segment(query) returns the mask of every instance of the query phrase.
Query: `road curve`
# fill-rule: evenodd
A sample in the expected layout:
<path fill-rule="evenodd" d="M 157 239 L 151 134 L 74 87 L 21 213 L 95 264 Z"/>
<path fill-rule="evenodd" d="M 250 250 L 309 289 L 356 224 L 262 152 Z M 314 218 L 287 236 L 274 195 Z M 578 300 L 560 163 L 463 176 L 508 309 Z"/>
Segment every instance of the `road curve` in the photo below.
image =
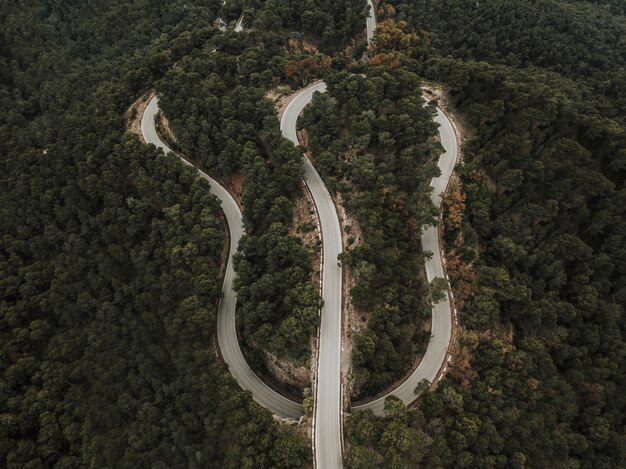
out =
<path fill-rule="evenodd" d="M 330 194 L 311 162 L 303 156 L 304 179 L 313 197 L 319 216 L 323 241 L 322 296 L 324 303 L 321 314 L 314 425 L 315 464 L 318 469 L 333 469 L 342 467 L 341 383 L 340 378 L 342 293 L 342 270 L 338 263 L 337 257 L 342 251 L 341 233 L 337 212 Z M 323 92 L 327 89 L 325 83 L 319 82 L 296 93 L 284 112 L 280 123 L 282 134 L 298 146 L 296 123 L 301 112 L 312 99 L 315 92 Z"/>
<path fill-rule="evenodd" d="M 414 391 L 417 385 L 424 379 L 433 382 L 437 376 L 446 359 L 449 345 L 452 334 L 452 322 L 450 294 L 442 301 L 432 306 L 431 337 L 425 354 L 415 371 L 401 384 L 391 392 L 371 402 L 350 408 L 354 411 L 371 409 L 377 415 L 384 415 L 384 401 L 389 395 L 393 395 L 401 399 L 407 405 L 414 401 L 417 396 Z M 433 189 L 431 200 L 437 208 L 441 208 L 442 195 L 445 191 L 455 166 L 458 152 L 456 134 L 453 126 L 445 114 L 438 107 L 435 120 L 439 125 L 440 140 L 444 150 L 439 159 L 438 166 L 441 172 L 440 176 L 432 179 L 430 184 Z M 438 227 L 430 226 L 422 232 L 421 241 L 423 250 L 433 252 L 433 257 L 425 261 L 425 266 L 428 282 L 436 277 L 448 279 L 444 274 L 442 262 L 442 256 L 443 248 L 439 245 Z"/>
<path fill-rule="evenodd" d="M 302 405 L 292 401 L 274 391 L 269 387 L 251 370 L 242 354 L 237 338 L 235 323 L 235 312 L 237 297 L 233 287 L 235 275 L 233 264 L 233 256 L 236 251 L 241 237 L 244 233 L 241 212 L 236 202 L 227 190 L 201 170 L 196 168 L 183 158 L 182 162 L 195 168 L 201 177 L 210 183 L 210 192 L 219 199 L 230 231 L 230 239 L 229 256 L 223 283 L 222 294 L 218 310 L 217 325 L 219 347 L 223 358 L 227 364 L 231 373 L 243 389 L 250 391 L 255 401 L 276 414 L 288 418 L 297 419 L 304 413 Z M 152 144 L 161 149 L 166 153 L 173 153 L 159 137 L 155 125 L 155 117 L 158 111 L 158 101 L 155 96 L 149 103 L 143 114 L 141 122 L 141 131 L 146 143 Z"/>

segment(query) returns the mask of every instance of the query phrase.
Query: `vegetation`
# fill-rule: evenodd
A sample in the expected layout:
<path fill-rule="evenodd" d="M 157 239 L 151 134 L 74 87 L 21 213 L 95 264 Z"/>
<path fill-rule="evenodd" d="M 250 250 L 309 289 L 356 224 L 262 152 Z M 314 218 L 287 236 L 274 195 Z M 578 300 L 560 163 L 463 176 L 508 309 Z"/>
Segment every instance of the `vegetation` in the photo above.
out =
<path fill-rule="evenodd" d="M 568 83 L 548 74 L 517 71 L 513 80 L 509 70 L 480 64 L 466 65 L 468 84 L 452 90 L 456 104 L 478 131 L 476 139 L 465 150 L 466 165 L 460 173 L 468 205 L 461 224 L 464 235 L 462 260 L 475 262 L 477 283 L 464 308 L 463 319 L 469 331 L 465 347 L 478 374 L 475 383 L 458 386 L 450 385 L 465 401 L 456 418 L 469 412 L 477 417 L 478 435 L 464 434 L 466 445 L 459 446 L 457 464 L 493 460 L 526 460 L 528 465 L 541 466 L 569 459 L 573 465 L 588 462 L 594 466 L 619 467 L 624 463 L 624 442 L 619 433 L 623 420 L 624 358 L 623 326 L 620 319 L 624 304 L 624 290 L 623 189 L 611 180 L 624 180 L 617 162 L 626 147 L 623 132 L 615 133 L 615 124 L 599 115 Z M 499 434 L 511 437 L 482 454 L 478 452 L 483 428 L 493 425 Z M 485 385 L 503 396 L 495 405 L 491 396 L 478 390 Z M 440 396 L 429 396 L 422 407 L 429 419 L 437 416 L 425 410 Z M 505 339 L 496 331 L 503 325 L 511 328 L 514 337 Z M 484 107 L 478 116 L 477 98 Z M 478 260 L 472 258 L 477 250 L 483 251 Z M 492 404 L 476 413 L 481 404 Z M 489 358 L 488 351 L 501 357 Z M 456 436 L 445 437 L 451 443 Z M 449 238 L 458 236 L 451 230 Z"/>
<path fill-rule="evenodd" d="M 436 0 L 398 0 L 389 2 L 395 6 L 398 20 L 405 20 L 419 31 L 427 31 L 427 36 L 440 55 L 507 65 L 518 68 L 538 67 L 558 73 L 564 77 L 578 80 L 593 88 L 596 99 L 603 99 L 604 112 L 611 117 L 623 116 L 626 100 L 623 90 L 626 86 L 626 16 L 611 13 L 609 9 L 599 7 L 584 1 L 542 0 L 516 0 L 476 2 L 472 0 L 454 0 L 443 2 Z M 622 0 L 621 7 L 623 12 L 626 6 Z"/>
<path fill-rule="evenodd" d="M 241 0 L 247 13 L 246 21 L 252 28 L 264 31 L 281 31 L 299 36 L 303 34 L 319 44 L 321 49 L 328 52 L 339 51 L 365 30 L 365 19 L 367 15 L 368 7 L 366 0 L 352 0 L 339 2 L 331 0 L 310 1 L 288 0 Z"/>
<path fill-rule="evenodd" d="M 414 410 L 407 410 L 403 402 L 391 395 L 385 402 L 385 411 L 386 415 L 384 419 L 375 417 L 371 411 L 359 412 L 350 417 L 347 429 L 347 436 L 352 445 L 348 462 L 349 467 L 357 469 L 365 469 L 413 467 L 423 462 L 424 456 L 433 443 L 432 438 L 423 431 L 419 425 L 424 423 Z"/>
<path fill-rule="evenodd" d="M 362 393 L 371 395 L 402 376 L 413 361 L 419 348 L 423 348 L 427 334 L 423 331 L 422 324 L 430 315 L 429 287 L 422 273 L 424 256 L 420 248 L 421 227 L 436 222 L 437 212 L 430 199 L 429 181 L 438 171 L 434 163 L 440 151 L 434 139 L 436 128 L 432 120 L 433 108 L 424 104 L 416 75 L 404 69 L 381 65 L 368 68 L 365 74 L 350 74 L 345 71 L 329 74 L 326 79 L 329 93 L 317 96 L 305 111 L 300 123 L 308 132 L 310 148 L 315 156 L 315 163 L 330 188 L 341 192 L 345 206 L 363 230 L 363 241 L 343 254 L 342 262 L 352 268 L 357 283 L 350 293 L 352 302 L 359 311 L 369 317 L 369 327 L 356 337 L 353 359 Z"/>
<path fill-rule="evenodd" d="M 450 273 L 454 288 L 462 292 L 462 329 L 448 376 L 435 391 L 424 395 L 413 409 L 403 410 L 396 404 L 384 419 L 361 413 L 351 416 L 348 427 L 352 465 L 358 468 L 365 457 L 387 468 L 393 455 L 396 467 L 407 467 L 418 462 L 425 467 L 624 467 L 626 450 L 623 432 L 625 401 L 625 357 L 623 315 L 625 299 L 624 178 L 626 143 L 623 108 L 611 105 L 598 89 L 603 64 L 617 50 L 612 47 L 596 51 L 596 44 L 579 52 L 580 41 L 572 40 L 567 48 L 553 48 L 571 56 L 571 60 L 557 58 L 532 64 L 516 62 L 512 41 L 521 34 L 534 42 L 536 32 L 515 22 L 541 12 L 542 22 L 554 13 L 540 8 L 546 2 L 535 2 L 523 18 L 516 15 L 514 5 L 500 11 L 500 20 L 483 29 L 471 22 L 477 12 L 468 7 L 463 21 L 446 22 L 457 14 L 453 1 L 449 10 L 424 10 L 439 33 L 420 32 L 420 44 L 395 58 L 424 77 L 446 85 L 451 103 L 474 134 L 464 147 L 464 164 L 458 170 L 460 179 L 446 201 L 445 241 L 454 267 Z M 495 41 L 496 64 L 473 61 L 477 50 L 469 54 L 461 42 L 471 28 L 476 44 L 490 43 L 488 38 L 509 36 L 511 41 Z M 558 5 L 564 21 L 575 25 L 579 18 L 572 12 L 593 11 L 588 23 L 606 13 L 591 5 Z M 383 436 L 400 425 L 411 451 L 395 447 Z M 624 85 L 610 77 L 616 95 L 624 96 Z M 494 11 L 496 3 L 480 3 L 479 11 Z M 398 11 L 408 16 L 408 4 L 399 2 Z M 590 32 L 590 38 L 602 42 L 603 33 Z M 441 58 L 438 48 L 459 58 Z M 607 29 L 622 20 L 616 16 Z M 542 51 L 528 47 L 528 55 Z M 428 47 L 428 35 L 437 49 Z M 595 72 L 583 72 L 587 63 Z M 551 28 L 542 33 L 559 35 Z M 586 54 L 596 56 L 589 63 Z"/>
<path fill-rule="evenodd" d="M 210 173 L 229 180 L 236 175 L 243 175 L 243 214 L 246 234 L 242 239 L 236 261 L 238 300 L 237 321 L 244 342 L 253 353 L 248 353 L 247 358 L 256 369 L 263 366 L 262 355 L 268 354 L 301 365 L 310 357 L 309 340 L 319 321 L 320 296 L 311 280 L 311 259 L 299 239 L 288 233 L 292 222 L 293 200 L 301 191 L 301 151 L 281 136 L 273 103 L 264 97 L 273 77 L 265 67 L 268 60 L 272 60 L 267 51 L 259 47 L 253 35 L 231 33 L 217 37 L 179 62 L 177 67 L 168 72 L 158 87 L 163 111 L 171 120 L 171 126 L 181 145 L 190 155 L 198 156 Z"/>
<path fill-rule="evenodd" d="M 2 218 L 0 260 L 0 466 L 11 468 L 48 467 L 302 467 L 310 458 L 308 448 L 292 429 L 278 424 L 238 386 L 214 354 L 215 304 L 219 297 L 219 262 L 225 243 L 216 200 L 209 194 L 207 185 L 177 161 L 123 134 L 121 115 L 137 95 L 197 45 L 216 33 L 209 25 L 217 8 L 204 2 L 122 1 L 97 2 L 29 0 L 1 7 L 2 38 L 0 42 L 0 209 Z"/>
<path fill-rule="evenodd" d="M 296 362 L 305 360 L 320 301 L 310 281 L 310 259 L 297 239 L 288 234 L 300 176 L 300 151 L 282 139 L 266 90 L 280 82 L 298 86 L 326 73 L 329 93 L 317 97 L 303 119 L 317 166 L 361 227 L 364 235 L 342 259 L 357 274 L 351 300 L 369 319 L 369 328 L 358 336 L 354 356 L 364 393 L 373 393 L 403 374 L 423 342 L 420 324 L 428 315 L 428 296 L 440 289 L 421 278 L 420 228 L 436 220 L 427 189 L 438 153 L 431 106 L 422 106 L 420 79 L 444 84 L 449 102 L 471 131 L 452 191 L 446 196 L 444 236 L 462 324 L 447 377 L 409 409 L 389 398 L 384 418 L 363 411 L 347 421 L 348 463 L 354 467 L 546 467 L 617 468 L 626 466 L 624 309 L 626 301 L 625 193 L 626 146 L 625 6 L 622 0 L 447 1 L 397 0 L 379 3 L 381 26 L 368 63 L 356 62 L 366 9 L 365 2 L 217 1 L 110 0 L 106 2 L 25 0 L 0 8 L 0 206 L 0 465 L 4 467 L 302 467 L 310 462 L 309 450 L 292 428 L 277 423 L 236 384 L 214 353 L 215 304 L 218 300 L 220 261 L 225 244 L 217 203 L 193 171 L 125 133 L 121 116 L 135 98 L 155 85 L 181 147 L 225 182 L 242 176 L 246 233 L 237 262 L 241 334 L 247 346 Z M 243 10 L 252 32 L 237 34 L 212 27 L 218 16 L 233 22 Z"/>

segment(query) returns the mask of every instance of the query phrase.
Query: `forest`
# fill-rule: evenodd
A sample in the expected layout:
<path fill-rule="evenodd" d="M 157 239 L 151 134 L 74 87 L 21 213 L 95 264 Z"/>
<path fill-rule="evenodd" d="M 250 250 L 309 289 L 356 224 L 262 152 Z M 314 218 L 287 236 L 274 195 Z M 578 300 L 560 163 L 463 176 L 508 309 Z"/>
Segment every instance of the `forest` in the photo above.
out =
<path fill-rule="evenodd" d="M 597 92 L 602 76 L 623 97 L 626 90 L 619 78 L 621 52 L 614 43 L 602 50 L 581 52 L 571 47 L 565 51 L 572 60 L 518 61 L 513 44 L 502 41 L 491 43 L 498 58 L 490 58 L 468 48 L 470 34 L 479 45 L 513 30 L 522 31 L 512 8 L 499 10 L 488 30 L 468 26 L 474 15 L 493 13 L 497 3 L 482 2 L 479 11 L 463 10 L 465 21 L 452 20 L 460 10 L 435 8 L 422 10 L 433 33 L 416 13 L 415 2 L 392 2 L 398 10 L 383 7 L 381 12 L 418 35 L 417 45 L 403 51 L 377 48 L 427 80 L 444 85 L 450 102 L 471 133 L 463 148 L 464 163 L 458 167 L 458 178 L 445 201 L 444 231 L 453 288 L 462 305 L 461 326 L 448 377 L 409 409 L 389 398 L 387 416 L 379 419 L 368 412 L 351 415 L 347 428 L 350 467 L 542 467 L 624 467 L 626 450 L 623 434 L 625 399 L 625 358 L 623 314 L 626 297 L 626 264 L 624 171 L 626 167 L 626 135 L 623 127 L 624 111 Z M 585 28 L 608 11 L 585 4 L 553 2 L 573 14 L 560 19 L 575 25 L 582 13 L 592 9 Z M 584 74 L 570 65 L 585 62 L 588 52 L 599 62 L 616 60 L 617 72 Z M 546 27 L 537 32 L 524 30 L 525 41 L 544 41 L 544 48 L 562 41 L 560 32 Z M 623 22 L 623 16 L 615 15 L 606 30 Z M 526 8 L 526 15 L 537 15 L 537 8 Z M 602 42 L 604 31 L 591 37 Z"/>
<path fill-rule="evenodd" d="M 341 260 L 357 275 L 350 298 L 369 326 L 356 336 L 354 360 L 359 398 L 378 392 L 402 375 L 425 346 L 430 291 L 421 272 L 420 228 L 437 220 L 427 189 L 439 151 L 432 105 L 423 106 L 422 83 L 442 87 L 446 105 L 467 131 L 462 163 L 444 201 L 443 236 L 461 323 L 446 377 L 409 407 L 390 397 L 383 418 L 364 411 L 346 416 L 346 466 L 356 468 L 461 467 L 536 467 L 618 468 L 626 466 L 624 309 L 626 301 L 626 71 L 626 5 L 623 0 L 567 0 L 473 1 L 391 0 L 378 2 L 379 35 L 362 60 L 366 1 L 220 0 L 25 0 L 0 6 L 0 414 L 0 467 L 153 467 L 297 468 L 311 466 L 310 441 L 294 427 L 278 422 L 239 387 L 217 355 L 214 335 L 226 234 L 218 203 L 194 172 L 127 132 L 123 114 L 138 97 L 155 88 L 181 150 L 222 182 L 241 180 L 245 234 L 237 260 L 238 329 L 252 366 L 259 368 L 266 353 L 299 364 L 306 362 L 321 300 L 311 280 L 312 257 L 292 232 L 294 201 L 301 193 L 300 149 L 282 139 L 268 91 L 280 86 L 287 92 L 324 77 L 329 93 L 317 97 L 300 121 L 317 168 L 362 230 L 362 240 L 345 233 L 351 248 Z M 248 32 L 218 31 L 218 17 L 231 24 L 243 13 Z"/>
<path fill-rule="evenodd" d="M 122 116 L 131 103 L 177 62 L 218 32 L 212 27 L 219 5 L 204 2 L 120 1 L 97 2 L 29 0 L 0 8 L 0 107 L 1 223 L 0 287 L 0 466 L 11 468 L 64 467 L 302 467 L 311 459 L 308 444 L 293 428 L 277 423 L 242 390 L 214 354 L 215 306 L 220 294 L 220 260 L 225 247 L 224 226 L 220 219 L 219 204 L 209 193 L 207 185 L 173 158 L 140 143 L 136 137 L 125 134 Z"/>
<path fill-rule="evenodd" d="M 516 68 L 536 67 L 557 73 L 563 77 L 579 81 L 591 88 L 594 100 L 602 101 L 604 114 L 619 120 L 623 119 L 626 98 L 623 91 L 626 87 L 626 30 L 625 1 L 594 2 L 607 5 L 614 4 L 614 8 L 602 8 L 585 1 L 541 0 L 512 0 L 477 2 L 470 0 L 452 0 L 444 2 L 433 0 L 393 0 L 387 3 L 395 7 L 398 20 L 408 22 L 415 30 L 424 32 L 424 37 L 440 55 L 506 65 Z M 622 14 L 611 13 L 621 7 Z"/>
<path fill-rule="evenodd" d="M 358 35 L 363 35 L 368 6 L 365 0 L 345 0 L 340 2 L 331 0 L 306 1 L 298 0 L 236 0 L 242 4 L 242 10 L 245 14 L 244 23 L 256 30 L 278 32 L 285 38 L 292 35 L 296 38 L 309 37 L 324 52 L 328 53 L 341 51 L 345 46 L 354 41 Z"/>

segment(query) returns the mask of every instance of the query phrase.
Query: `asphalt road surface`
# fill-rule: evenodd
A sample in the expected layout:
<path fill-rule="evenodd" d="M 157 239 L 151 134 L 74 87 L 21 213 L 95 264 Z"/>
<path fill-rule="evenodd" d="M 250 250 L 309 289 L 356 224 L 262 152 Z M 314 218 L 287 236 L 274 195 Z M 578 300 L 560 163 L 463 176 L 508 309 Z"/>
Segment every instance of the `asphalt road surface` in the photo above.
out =
<path fill-rule="evenodd" d="M 182 162 L 195 168 L 201 177 L 210 183 L 210 190 L 221 202 L 222 209 L 226 218 L 230 233 L 230 244 L 229 255 L 218 312 L 218 340 L 221 353 L 224 360 L 227 364 L 231 373 L 243 389 L 251 391 L 253 397 L 256 402 L 278 415 L 289 418 L 298 419 L 303 413 L 303 408 L 301 404 L 294 402 L 271 389 L 251 370 L 242 354 L 237 338 L 235 323 L 235 312 L 237 297 L 233 287 L 235 275 L 232 258 L 237 249 L 239 240 L 243 234 L 242 217 L 239 207 L 228 191 L 205 173 L 181 158 Z M 155 127 L 155 117 L 158 111 L 158 102 L 155 96 L 147 106 L 142 117 L 141 126 L 142 134 L 147 143 L 152 144 L 161 149 L 166 153 L 173 152 L 160 140 Z"/>
<path fill-rule="evenodd" d="M 366 35 L 368 44 L 370 44 L 373 38 L 376 27 L 376 17 L 373 4 L 371 0 L 368 0 L 368 5 L 370 6 L 370 10 L 369 15 L 366 19 Z"/>
<path fill-rule="evenodd" d="M 243 29 L 243 13 L 242 13 L 239 18 L 234 28 L 234 31 L 237 32 L 241 32 Z"/>
<path fill-rule="evenodd" d="M 304 155 L 303 160 L 305 182 L 309 188 L 318 211 L 321 227 L 323 243 L 322 297 L 325 303 L 321 311 L 321 318 L 317 375 L 314 433 L 315 461 L 317 469 L 332 469 L 342 467 L 341 383 L 340 378 L 341 337 L 342 285 L 342 270 L 338 263 L 337 257 L 342 251 L 342 245 L 339 221 L 331 196 L 319 175 L 309 160 Z M 312 99 L 315 92 L 323 92 L 327 89 L 325 83 L 320 82 L 297 92 L 285 110 L 281 120 L 281 130 L 283 135 L 297 145 L 296 123 L 299 115 L 304 108 Z"/>
<path fill-rule="evenodd" d="M 417 385 L 424 379 L 432 382 L 436 377 L 446 358 L 452 331 L 452 320 L 450 299 L 447 294 L 445 300 L 433 306 L 432 319 L 431 338 L 424 356 L 415 371 L 401 384 L 391 392 L 369 403 L 353 407 L 351 411 L 371 409 L 376 415 L 383 415 L 385 397 L 389 395 L 397 396 L 407 405 L 413 401 L 417 396 L 414 391 Z M 439 125 L 440 138 L 444 151 L 437 162 L 441 172 L 440 176 L 431 180 L 432 193 L 431 198 L 436 207 L 441 208 L 441 194 L 445 191 L 455 166 L 457 157 L 457 143 L 455 131 L 450 121 L 441 110 L 437 108 L 437 114 L 435 120 Z M 438 228 L 431 226 L 424 231 L 421 238 L 423 250 L 433 252 L 432 258 L 427 260 L 425 265 L 428 282 L 436 277 L 445 278 L 443 269 L 441 252 L 443 248 L 439 245 Z"/>

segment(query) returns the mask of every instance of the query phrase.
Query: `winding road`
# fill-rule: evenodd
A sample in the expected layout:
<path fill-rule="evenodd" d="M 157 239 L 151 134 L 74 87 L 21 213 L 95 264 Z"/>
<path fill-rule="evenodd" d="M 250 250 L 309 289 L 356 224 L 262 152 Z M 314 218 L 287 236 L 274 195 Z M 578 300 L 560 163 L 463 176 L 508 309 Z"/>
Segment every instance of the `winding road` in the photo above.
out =
<path fill-rule="evenodd" d="M 331 196 L 321 178 L 308 158 L 303 156 L 304 179 L 311 193 L 318 211 L 323 241 L 322 296 L 324 303 L 321 313 L 318 360 L 314 417 L 314 439 L 316 467 L 321 469 L 342 467 L 342 420 L 340 366 L 341 350 L 342 270 L 338 263 L 337 257 L 342 251 L 342 240 L 338 216 Z M 326 83 L 320 82 L 297 92 L 283 113 L 280 125 L 283 136 L 298 145 L 296 126 L 298 117 L 304 108 L 312 99 L 315 92 L 325 92 Z"/>
<path fill-rule="evenodd" d="M 323 295 L 325 305 L 322 314 L 314 428 L 316 468 L 337 468 L 342 466 L 342 418 L 341 401 L 342 391 L 340 377 L 341 339 L 341 270 L 336 264 L 337 254 L 341 252 L 341 235 L 335 208 L 326 188 L 308 158 L 304 157 L 305 177 L 319 211 L 322 230 L 324 257 L 323 276 L 324 280 Z M 407 405 L 414 401 L 417 396 L 415 389 L 422 380 L 433 382 L 441 370 L 445 371 L 446 361 L 453 328 L 451 309 L 452 294 L 450 289 L 444 300 L 432 306 L 431 337 L 426 353 L 413 373 L 396 388 L 378 399 L 350 409 L 354 411 L 371 409 L 377 415 L 384 415 L 384 400 L 391 395 L 398 397 Z M 458 151 L 456 134 L 452 123 L 438 107 L 435 120 L 439 125 L 440 140 L 444 150 L 437 163 L 441 174 L 430 182 L 432 189 L 431 199 L 436 208 L 441 209 L 442 195 L 445 191 L 456 164 Z M 299 145 L 296 131 L 297 118 L 316 92 L 326 92 L 326 83 L 319 82 L 297 92 L 283 114 L 281 124 L 282 135 Z M 421 239 L 423 251 L 433 252 L 433 256 L 424 262 L 428 282 L 437 277 L 447 279 L 442 264 L 443 255 L 437 226 L 430 226 L 423 231 Z M 366 25 L 368 44 L 373 39 L 376 27 L 373 3 L 369 0 L 370 12 Z M 338 282 L 339 290 L 334 297 L 334 278 Z"/>
<path fill-rule="evenodd" d="M 451 307 L 452 293 L 448 293 L 443 301 L 433 305 L 431 324 L 431 338 L 424 356 L 416 369 L 407 379 L 391 392 L 371 402 L 351 408 L 354 411 L 371 409 L 376 415 L 384 415 L 384 399 L 392 394 L 408 405 L 418 397 L 414 391 L 417 385 L 424 379 L 433 382 L 436 378 L 441 368 L 445 364 L 452 333 L 452 322 Z M 441 172 L 440 176 L 432 179 L 430 184 L 433 189 L 431 200 L 436 207 L 441 210 L 442 195 L 445 191 L 455 166 L 458 152 L 456 135 L 453 125 L 444 113 L 438 107 L 435 120 L 439 125 L 440 140 L 444 150 L 439 159 L 438 166 Z M 444 274 L 442 248 L 439 243 L 439 234 L 437 226 L 430 226 L 422 233 L 421 240 L 423 250 L 432 252 L 433 256 L 425 261 L 425 267 L 428 281 L 432 281 L 436 277 L 448 279 Z"/>
<path fill-rule="evenodd" d="M 342 270 L 336 259 L 342 251 L 340 224 L 332 198 L 321 178 L 308 158 L 303 156 L 304 179 L 314 200 L 319 217 L 323 242 L 322 283 L 322 296 L 324 303 L 321 313 L 318 362 L 315 391 L 315 404 L 313 430 L 314 436 L 315 465 L 319 469 L 333 469 L 342 467 L 342 385 L 341 380 Z M 233 288 L 234 272 L 232 259 L 243 232 L 241 213 L 235 201 L 225 188 L 202 171 L 194 167 L 202 178 L 210 183 L 211 192 L 219 198 L 230 230 L 230 250 L 218 312 L 218 340 L 221 353 L 231 372 L 242 388 L 251 392 L 255 401 L 279 416 L 296 419 L 303 415 L 303 407 L 271 389 L 251 370 L 244 358 L 238 343 L 235 324 L 236 293 Z M 452 293 L 433 307 L 431 337 L 427 350 L 419 365 L 407 379 L 391 392 L 369 403 L 353 407 L 352 411 L 371 409 L 376 414 L 383 415 L 385 397 L 391 395 L 397 396 L 407 405 L 416 399 L 415 388 L 424 379 L 433 382 L 441 370 L 445 371 L 448 348 L 451 339 L 453 319 L 451 313 Z M 445 190 L 457 160 L 457 141 L 453 125 L 441 110 L 437 109 L 436 121 L 440 124 L 439 133 L 444 150 L 438 162 L 442 175 L 431 180 L 433 203 L 440 209 L 441 195 Z M 295 144 L 299 144 L 296 131 L 297 118 L 316 92 L 326 92 L 326 83 L 319 82 L 295 93 L 282 116 L 280 124 L 283 135 Z M 438 229 L 432 225 L 422 233 L 422 248 L 434 255 L 424 263 L 429 282 L 436 277 L 447 278 L 444 273 Z M 147 106 L 142 117 L 141 130 L 146 142 L 162 149 L 166 153 L 173 152 L 159 138 L 155 125 L 155 118 L 158 112 L 158 102 L 155 96 Z M 367 41 L 371 43 L 376 27 L 373 3 L 369 0 L 370 12 L 366 22 Z M 241 16 L 234 30 L 241 30 Z M 181 157 L 183 164 L 192 165 Z"/>
<path fill-rule="evenodd" d="M 436 379 L 440 371 L 445 372 L 450 361 L 448 350 L 452 336 L 453 324 L 457 319 L 457 312 L 451 290 L 448 287 L 448 294 L 443 301 L 433 305 L 431 323 L 431 337 L 425 354 L 417 367 L 410 376 L 397 387 L 388 393 L 368 403 L 352 407 L 352 411 L 371 409 L 377 415 L 384 415 L 384 402 L 387 396 L 393 395 L 399 398 L 407 405 L 413 402 L 417 396 L 415 389 L 422 380 L 427 380 L 430 384 Z M 441 211 L 442 195 L 445 191 L 457 161 L 458 149 L 455 129 L 451 122 L 441 109 L 437 108 L 435 120 L 439 125 L 440 141 L 444 150 L 438 161 L 438 166 L 441 172 L 440 176 L 432 179 L 430 184 L 433 189 L 431 199 L 434 205 Z M 432 258 L 426 260 L 425 267 L 428 282 L 437 277 L 447 279 L 443 266 L 443 249 L 439 242 L 439 232 L 437 226 L 430 226 L 425 229 L 421 237 L 422 249 L 433 253 Z M 370 15 L 366 21 L 367 37 L 368 44 L 372 41 L 376 27 L 376 20 L 372 0 L 367 0 L 370 7 Z M 451 312 L 454 311 L 454 319 Z"/>
<path fill-rule="evenodd" d="M 233 264 L 233 256 L 237 249 L 240 239 L 244 232 L 243 228 L 241 211 L 230 193 L 216 181 L 181 157 L 182 162 L 196 169 L 201 177 L 209 182 L 211 191 L 221 202 L 222 209 L 226 218 L 230 234 L 229 255 L 222 288 L 222 297 L 218 308 L 217 325 L 218 342 L 223 359 L 227 363 L 229 370 L 242 388 L 251 392 L 254 400 L 274 413 L 287 418 L 298 419 L 304 412 L 302 405 L 292 401 L 278 393 L 265 384 L 249 367 L 242 353 L 238 343 L 235 323 L 235 312 L 237 297 L 233 287 L 235 275 Z M 155 124 L 155 118 L 158 112 L 158 100 L 154 96 L 144 111 L 141 122 L 141 131 L 146 143 L 155 145 L 166 153 L 175 153 L 162 142 L 157 132 Z"/>

